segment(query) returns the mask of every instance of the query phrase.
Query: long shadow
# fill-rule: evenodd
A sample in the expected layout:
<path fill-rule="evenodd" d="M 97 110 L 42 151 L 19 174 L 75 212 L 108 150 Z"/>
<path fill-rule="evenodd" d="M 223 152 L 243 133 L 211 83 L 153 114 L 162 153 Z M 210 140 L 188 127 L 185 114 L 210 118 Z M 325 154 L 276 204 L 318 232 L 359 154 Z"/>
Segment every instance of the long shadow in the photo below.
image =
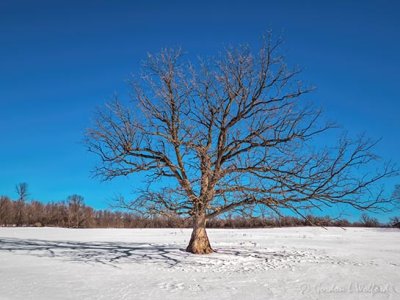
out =
<path fill-rule="evenodd" d="M 160 266 L 172 268 L 177 267 L 192 270 L 210 270 L 230 268 L 233 264 L 235 269 L 240 270 L 244 264 L 250 263 L 253 268 L 262 268 L 266 269 L 279 267 L 281 265 L 290 264 L 301 259 L 307 259 L 308 253 L 300 251 L 272 251 L 268 249 L 240 246 L 215 249 L 216 253 L 209 255 L 199 256 L 188 253 L 176 245 L 167 245 L 144 243 L 102 242 L 55 241 L 31 239 L 0 238 L 0 252 L 5 251 L 17 254 L 33 255 L 39 257 L 48 257 L 76 262 L 92 264 L 103 264 L 118 268 L 120 263 L 137 263 L 141 264 L 150 263 L 154 263 Z"/>
<path fill-rule="evenodd" d="M 86 242 L 64 241 L 54 241 L 30 239 L 0 238 L 0 251 L 5 251 L 20 254 L 27 254 L 42 257 L 50 257 L 66 259 L 71 261 L 87 263 L 100 263 L 115 266 L 120 262 L 151 263 L 160 263 L 172 267 L 180 263 L 190 254 L 183 251 L 177 246 L 162 245 L 143 243 L 102 242 Z"/>

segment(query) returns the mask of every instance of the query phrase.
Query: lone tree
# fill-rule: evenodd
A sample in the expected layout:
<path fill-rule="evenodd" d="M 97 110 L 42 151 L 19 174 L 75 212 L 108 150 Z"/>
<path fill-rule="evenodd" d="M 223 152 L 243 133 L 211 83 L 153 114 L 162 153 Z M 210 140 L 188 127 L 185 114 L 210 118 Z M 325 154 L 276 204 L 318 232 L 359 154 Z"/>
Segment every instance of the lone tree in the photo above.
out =
<path fill-rule="evenodd" d="M 18 199 L 16 200 L 15 211 L 15 218 L 16 226 L 22 226 L 26 220 L 25 204 L 27 200 L 29 194 L 28 191 L 28 184 L 24 182 L 22 183 L 17 184 L 15 188 L 18 195 Z"/>
<path fill-rule="evenodd" d="M 132 201 L 120 200 L 126 207 L 142 212 L 171 216 L 182 215 L 193 219 L 193 230 L 187 251 L 198 254 L 204 254 L 213 252 L 206 231 L 206 221 L 231 210 L 252 209 L 263 206 L 280 215 L 282 211 L 292 211 L 302 216 L 305 209 L 328 207 L 342 203 L 361 210 L 384 209 L 390 200 L 382 197 L 382 193 L 374 188 L 374 183 L 383 178 L 395 174 L 396 170 L 389 164 L 385 164 L 381 170 L 367 175 L 360 173 L 361 168 L 379 159 L 370 151 L 375 143 L 363 137 L 351 140 L 345 136 L 340 139 L 337 146 L 330 148 L 324 147 L 316 148 L 323 143 L 312 143 L 313 139 L 335 126 L 320 121 L 321 112 L 302 98 L 313 89 L 304 86 L 297 78 L 301 70 L 288 68 L 279 52 L 281 41 L 266 37 L 256 54 L 247 46 L 227 49 L 217 57 L 197 61 L 193 63 L 186 60 L 180 49 L 166 49 L 155 55 L 149 55 L 143 67 L 143 73 L 137 78 L 132 80 L 132 99 L 126 103 L 116 98 L 97 113 L 93 127 L 87 131 L 86 140 L 89 150 L 100 156 L 101 162 L 94 172 L 105 180 L 136 173 L 146 173 L 147 187 Z"/>

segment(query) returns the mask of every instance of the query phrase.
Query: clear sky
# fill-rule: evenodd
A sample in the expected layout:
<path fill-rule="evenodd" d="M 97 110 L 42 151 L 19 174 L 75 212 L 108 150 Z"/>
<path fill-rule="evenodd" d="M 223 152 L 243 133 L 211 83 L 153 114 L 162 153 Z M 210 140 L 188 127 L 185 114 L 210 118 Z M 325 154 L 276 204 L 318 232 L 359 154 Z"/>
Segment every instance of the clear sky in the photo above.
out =
<path fill-rule="evenodd" d="M 116 194 L 128 195 L 140 178 L 136 176 L 104 183 L 92 178 L 90 172 L 97 161 L 93 154 L 87 153 L 82 141 L 84 131 L 90 124 L 95 108 L 105 103 L 115 93 L 126 94 L 128 89 L 126 82 L 131 73 L 137 72 L 147 52 L 153 52 L 167 46 L 180 46 L 191 55 L 213 55 L 227 45 L 242 43 L 256 44 L 262 34 L 269 29 L 285 38 L 284 50 L 289 64 L 303 66 L 302 79 L 318 88 L 310 98 L 325 109 L 327 118 L 335 120 L 353 134 L 365 132 L 372 138 L 383 138 L 376 152 L 385 159 L 399 163 L 400 127 L 399 73 L 400 67 L 400 1 L 217 1 L 35 1 L 1 0 L 0 6 L 0 194 L 15 197 L 15 183 L 28 182 L 31 198 L 52 201 L 62 200 L 74 192 L 83 195 L 87 204 L 103 209 Z M 389 193 L 398 178 L 385 182 Z"/>

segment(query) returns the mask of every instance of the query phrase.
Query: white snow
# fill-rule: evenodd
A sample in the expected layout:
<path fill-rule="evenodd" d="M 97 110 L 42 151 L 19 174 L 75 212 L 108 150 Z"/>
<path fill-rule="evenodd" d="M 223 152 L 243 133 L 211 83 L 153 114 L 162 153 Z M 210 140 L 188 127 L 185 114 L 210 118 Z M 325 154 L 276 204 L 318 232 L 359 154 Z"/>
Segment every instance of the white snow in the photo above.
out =
<path fill-rule="evenodd" d="M 190 237 L 190 229 L 72 229 L 50 228 L 0 228 L 0 299 L 197 299 L 400 299 L 400 229 L 330 228 L 301 227 L 297 228 L 253 229 L 209 229 L 208 233 L 215 253 L 203 256 L 192 255 L 183 251 Z"/>

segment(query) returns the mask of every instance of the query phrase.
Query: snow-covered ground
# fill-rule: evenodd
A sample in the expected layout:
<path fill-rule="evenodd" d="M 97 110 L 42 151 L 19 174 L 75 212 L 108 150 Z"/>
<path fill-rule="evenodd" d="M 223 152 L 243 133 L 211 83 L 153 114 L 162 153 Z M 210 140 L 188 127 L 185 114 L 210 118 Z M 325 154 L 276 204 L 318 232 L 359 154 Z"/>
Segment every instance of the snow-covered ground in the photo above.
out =
<path fill-rule="evenodd" d="M 319 228 L 304 227 L 300 228 L 256 229 L 209 229 L 208 233 L 215 253 L 203 256 L 192 255 L 183 251 L 190 236 L 190 229 L 71 229 L 49 228 L 0 228 L 0 299 L 7 299 L 234 299 L 400 299 L 400 230 L 395 229 L 335 228 Z"/>

